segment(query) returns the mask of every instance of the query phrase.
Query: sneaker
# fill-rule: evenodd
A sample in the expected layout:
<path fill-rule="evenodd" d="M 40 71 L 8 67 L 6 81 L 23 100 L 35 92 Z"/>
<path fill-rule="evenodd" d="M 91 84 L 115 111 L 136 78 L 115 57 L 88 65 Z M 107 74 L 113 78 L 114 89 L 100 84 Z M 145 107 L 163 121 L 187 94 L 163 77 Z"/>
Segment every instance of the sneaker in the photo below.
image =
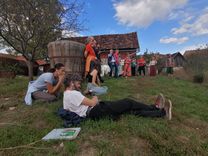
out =
<path fill-rule="evenodd" d="M 160 109 L 164 108 L 165 103 L 165 99 L 162 93 L 160 93 L 157 97 L 156 101 L 155 102 L 155 106 Z"/>
<path fill-rule="evenodd" d="M 166 118 L 169 120 L 173 119 L 172 118 L 172 104 L 171 100 L 167 100 L 166 102 L 165 100 L 165 106 L 164 107 L 166 114 Z"/>

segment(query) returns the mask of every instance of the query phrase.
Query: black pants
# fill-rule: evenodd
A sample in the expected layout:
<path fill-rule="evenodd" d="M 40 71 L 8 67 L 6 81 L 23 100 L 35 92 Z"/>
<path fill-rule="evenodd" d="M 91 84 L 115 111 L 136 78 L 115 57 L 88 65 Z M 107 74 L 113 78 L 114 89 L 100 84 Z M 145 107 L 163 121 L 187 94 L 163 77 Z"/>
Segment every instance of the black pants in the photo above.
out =
<path fill-rule="evenodd" d="M 148 105 L 135 101 L 131 99 L 125 98 L 127 99 L 124 99 L 116 101 L 103 101 L 98 104 L 92 108 L 89 112 L 88 117 L 92 119 L 97 119 L 108 116 L 113 118 L 113 119 L 118 117 L 122 114 L 123 114 L 127 113 L 145 117 L 161 117 L 165 116 L 165 110 L 156 108 L 154 105 Z"/>
<path fill-rule="evenodd" d="M 145 74 L 145 66 L 139 66 L 138 71 L 139 71 L 139 75 L 141 75 L 143 70 L 143 74 L 144 76 Z"/>
<path fill-rule="evenodd" d="M 133 67 L 131 67 L 131 72 L 132 76 L 135 76 L 136 74 L 136 67 L 131 66 Z"/>

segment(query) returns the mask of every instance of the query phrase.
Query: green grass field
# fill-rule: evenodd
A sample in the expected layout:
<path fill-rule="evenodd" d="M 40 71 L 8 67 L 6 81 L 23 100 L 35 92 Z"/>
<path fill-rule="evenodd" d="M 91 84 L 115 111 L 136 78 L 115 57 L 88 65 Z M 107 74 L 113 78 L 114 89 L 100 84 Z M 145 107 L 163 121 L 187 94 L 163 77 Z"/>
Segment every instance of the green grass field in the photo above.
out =
<path fill-rule="evenodd" d="M 63 126 L 63 122 L 56 114 L 57 109 L 62 106 L 62 100 L 49 104 L 41 102 L 36 102 L 31 106 L 27 106 L 23 104 L 23 100 L 28 81 L 26 77 L 18 77 L 12 80 L 0 79 L 0 134 L 0 155 L 19 155 L 23 156 L 34 155 L 59 155 L 63 156 L 68 155 L 89 156 L 100 155 L 107 156 L 152 155 L 164 156 L 171 155 L 185 155 L 189 156 L 196 155 L 200 155 L 204 156 L 208 155 L 208 88 L 207 84 L 195 84 L 187 81 L 161 76 L 155 77 L 134 77 L 127 79 L 122 78 L 116 79 L 107 79 L 105 83 L 109 88 L 109 93 L 99 98 L 109 100 L 114 100 L 127 97 L 134 98 L 145 103 L 153 103 L 158 93 L 163 93 L 166 98 L 171 98 L 173 105 L 173 119 L 169 121 L 159 118 L 154 119 L 148 118 L 138 117 L 131 115 L 123 115 L 119 120 L 115 121 L 104 119 L 97 121 L 88 120 L 79 125 L 82 129 L 77 139 L 70 141 L 64 141 L 60 140 L 44 142 L 39 140 L 54 128 L 59 128 Z M 12 106 L 16 109 L 10 110 Z M 17 146 L 23 146 L 18 148 L 13 148 Z"/>

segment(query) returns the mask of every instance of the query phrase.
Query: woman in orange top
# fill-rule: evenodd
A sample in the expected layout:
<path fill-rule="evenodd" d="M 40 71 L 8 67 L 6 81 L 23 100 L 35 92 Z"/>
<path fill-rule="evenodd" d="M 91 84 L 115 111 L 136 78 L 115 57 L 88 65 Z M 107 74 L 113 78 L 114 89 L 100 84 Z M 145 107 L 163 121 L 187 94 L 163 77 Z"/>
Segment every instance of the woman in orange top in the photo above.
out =
<path fill-rule="evenodd" d="M 88 37 L 87 40 L 87 44 L 85 48 L 84 55 L 86 59 L 85 68 L 85 73 L 84 77 L 85 79 L 90 70 L 90 64 L 92 60 L 96 59 L 96 56 L 94 51 L 92 47 L 94 43 L 94 38 L 92 37 Z"/>

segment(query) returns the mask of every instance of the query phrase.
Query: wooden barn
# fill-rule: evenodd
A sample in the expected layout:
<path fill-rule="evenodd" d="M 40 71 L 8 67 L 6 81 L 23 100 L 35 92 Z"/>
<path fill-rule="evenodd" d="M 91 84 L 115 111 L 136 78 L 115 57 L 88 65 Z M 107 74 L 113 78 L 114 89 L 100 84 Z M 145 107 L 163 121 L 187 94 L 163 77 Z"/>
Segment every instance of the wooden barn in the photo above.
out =
<path fill-rule="evenodd" d="M 185 62 L 185 58 L 184 57 L 180 52 L 177 52 L 170 55 L 173 57 L 174 61 L 174 65 L 175 67 L 179 67 L 183 66 Z"/>
<path fill-rule="evenodd" d="M 107 64 L 107 56 L 111 48 L 112 49 L 118 49 L 122 60 L 123 59 L 126 57 L 127 53 L 135 53 L 135 57 L 137 52 L 140 50 L 139 42 L 138 41 L 137 32 L 130 32 L 132 33 L 120 34 L 113 34 L 101 35 L 93 36 L 97 42 L 100 46 L 100 48 L 101 54 L 100 54 L 102 62 L 105 64 Z M 79 42 L 85 44 L 88 36 L 83 36 L 85 37 L 79 37 L 63 38 L 63 40 L 69 40 Z"/>
<path fill-rule="evenodd" d="M 37 59 L 33 65 L 33 74 L 35 75 L 39 75 L 44 72 L 48 71 L 50 67 L 50 64 L 44 60 L 40 60 L 40 58 L 38 61 Z M 17 60 L 19 61 L 19 65 L 24 72 L 21 74 L 25 75 L 28 75 L 28 69 L 25 58 L 22 56 L 17 56 L 16 59 Z"/>
<path fill-rule="evenodd" d="M 27 67 L 25 58 L 22 56 L 16 56 L 8 54 L 0 54 L 0 65 L 4 66 L 5 65 L 13 65 L 17 64 L 17 67 L 21 70 L 18 70 L 17 74 L 22 75 L 28 75 L 28 67 Z M 36 62 L 35 62 L 33 67 L 34 75 L 37 75 L 40 69 L 41 70 L 42 68 L 42 72 L 46 72 L 50 67 L 49 63 L 45 62 L 47 61 L 41 60 L 36 60 Z"/>
<path fill-rule="evenodd" d="M 18 63 L 18 61 L 14 58 L 16 57 L 11 55 L 0 53 L 0 61 L 1 65 L 12 64 Z"/>

